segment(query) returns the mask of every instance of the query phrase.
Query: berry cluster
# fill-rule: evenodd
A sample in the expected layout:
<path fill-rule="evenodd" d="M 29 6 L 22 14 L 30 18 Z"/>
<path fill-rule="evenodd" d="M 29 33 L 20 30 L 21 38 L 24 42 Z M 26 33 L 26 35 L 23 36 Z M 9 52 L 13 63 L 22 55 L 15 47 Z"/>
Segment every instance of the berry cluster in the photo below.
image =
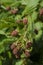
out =
<path fill-rule="evenodd" d="M 30 57 L 30 51 L 29 50 L 25 50 L 31 47 L 32 45 L 33 44 L 29 41 L 26 45 L 24 50 L 24 48 L 22 48 L 22 43 L 16 43 L 18 44 L 14 43 L 10 46 L 10 47 L 12 51 L 12 52 L 15 56 L 17 58 L 21 58 L 21 55 L 24 54 L 26 56 L 23 56 L 27 58 Z"/>

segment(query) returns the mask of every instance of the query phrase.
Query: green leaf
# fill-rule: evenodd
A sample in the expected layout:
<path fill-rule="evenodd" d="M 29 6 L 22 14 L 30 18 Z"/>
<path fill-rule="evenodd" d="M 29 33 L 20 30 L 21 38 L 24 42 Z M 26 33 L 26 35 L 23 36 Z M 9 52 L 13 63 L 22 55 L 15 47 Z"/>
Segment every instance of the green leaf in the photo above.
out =
<path fill-rule="evenodd" d="M 0 59 L 0 65 L 2 65 L 2 61 Z"/>
<path fill-rule="evenodd" d="M 41 1 L 40 6 L 43 7 L 43 1 Z"/>
<path fill-rule="evenodd" d="M 0 0 L 0 2 L 6 3 L 9 2 L 14 2 L 16 0 Z"/>
<path fill-rule="evenodd" d="M 5 32 L 2 30 L 0 30 L 0 34 L 5 35 Z"/>
<path fill-rule="evenodd" d="M 5 49 L 3 45 L 0 45 L 0 54 L 5 51 Z"/>
<path fill-rule="evenodd" d="M 39 0 L 36 0 L 36 1 L 35 0 L 26 0 L 26 1 L 28 1 L 28 2 L 26 2 L 27 3 L 27 6 L 25 7 L 24 11 L 23 11 L 22 16 L 26 15 L 26 14 L 28 14 L 34 11 L 34 10 L 36 10 L 36 6 L 39 4 Z M 25 1 L 25 0 L 24 0 Z M 29 4 L 28 4 L 29 3 Z"/>
<path fill-rule="evenodd" d="M 36 0 L 21 0 L 22 4 L 25 4 L 29 6 L 30 7 L 34 6 L 38 4 L 39 0 L 34 1 Z"/>
<path fill-rule="evenodd" d="M 24 60 L 20 60 L 16 62 L 15 65 L 22 65 L 23 61 Z"/>
<path fill-rule="evenodd" d="M 33 21 L 35 21 L 37 18 L 38 13 L 35 11 L 34 11 L 31 16 Z"/>
<path fill-rule="evenodd" d="M 35 36 L 35 40 L 37 41 L 40 40 L 41 36 L 42 38 L 42 30 L 40 30 L 38 34 L 38 35 Z"/>
<path fill-rule="evenodd" d="M 35 29 L 40 30 L 43 28 L 43 24 L 40 20 L 39 22 L 36 22 L 35 25 Z"/>

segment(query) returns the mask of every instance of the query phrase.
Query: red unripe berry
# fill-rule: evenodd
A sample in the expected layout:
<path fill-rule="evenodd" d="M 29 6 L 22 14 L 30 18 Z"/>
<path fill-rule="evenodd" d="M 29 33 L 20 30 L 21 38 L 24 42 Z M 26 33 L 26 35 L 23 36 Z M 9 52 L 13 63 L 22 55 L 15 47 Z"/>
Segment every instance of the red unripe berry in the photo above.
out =
<path fill-rule="evenodd" d="M 30 57 L 30 52 L 26 50 L 25 49 L 25 53 L 24 51 L 26 57 Z"/>
<path fill-rule="evenodd" d="M 18 35 L 18 31 L 14 30 L 13 32 L 12 30 L 11 36 L 17 36 Z"/>
<path fill-rule="evenodd" d="M 18 11 L 18 9 L 13 9 L 15 10 L 11 10 L 11 14 L 16 14 Z"/>
<path fill-rule="evenodd" d="M 41 8 L 39 13 L 41 14 L 39 15 L 43 15 L 43 8 Z"/>
<path fill-rule="evenodd" d="M 23 23 L 26 24 L 28 23 L 28 19 L 26 18 L 27 17 L 23 18 Z"/>
<path fill-rule="evenodd" d="M 14 43 L 9 47 L 13 50 L 15 47 L 16 49 L 16 45 Z"/>
<path fill-rule="evenodd" d="M 19 51 L 17 47 L 14 49 L 13 48 L 13 53 L 15 56 L 18 52 Z"/>
<path fill-rule="evenodd" d="M 26 48 L 30 48 L 32 45 L 32 43 L 33 42 L 29 41 L 26 46 Z"/>

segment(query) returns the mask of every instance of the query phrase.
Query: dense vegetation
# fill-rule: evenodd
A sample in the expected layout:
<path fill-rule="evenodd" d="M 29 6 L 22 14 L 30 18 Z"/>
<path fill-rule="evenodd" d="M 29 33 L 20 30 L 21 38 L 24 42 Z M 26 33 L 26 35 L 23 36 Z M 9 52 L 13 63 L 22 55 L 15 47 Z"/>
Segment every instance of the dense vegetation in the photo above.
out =
<path fill-rule="evenodd" d="M 43 0 L 0 0 L 0 65 L 43 65 Z"/>

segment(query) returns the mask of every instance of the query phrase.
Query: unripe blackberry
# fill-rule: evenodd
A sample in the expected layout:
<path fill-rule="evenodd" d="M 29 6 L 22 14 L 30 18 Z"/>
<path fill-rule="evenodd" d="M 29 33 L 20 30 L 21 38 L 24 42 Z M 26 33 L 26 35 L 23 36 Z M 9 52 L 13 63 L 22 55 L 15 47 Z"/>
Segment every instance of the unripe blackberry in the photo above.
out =
<path fill-rule="evenodd" d="M 27 24 L 28 23 L 28 19 L 26 18 L 27 17 L 23 18 L 23 24 Z"/>
<path fill-rule="evenodd" d="M 15 10 L 11 10 L 11 14 L 16 14 L 18 11 L 18 9 L 13 9 Z"/>
<path fill-rule="evenodd" d="M 30 48 L 32 46 L 32 42 L 30 41 L 26 44 L 26 48 Z"/>
<path fill-rule="evenodd" d="M 25 50 L 25 52 L 24 53 L 26 57 L 30 57 L 30 51 Z"/>
<path fill-rule="evenodd" d="M 18 35 L 18 31 L 14 30 L 13 32 L 12 30 L 11 36 L 17 36 Z"/>
<path fill-rule="evenodd" d="M 21 57 L 19 56 L 21 55 L 17 54 L 14 56 L 18 59 Z"/>
<path fill-rule="evenodd" d="M 12 49 L 12 50 L 17 47 L 14 43 L 9 47 Z"/>
<path fill-rule="evenodd" d="M 18 54 L 18 50 L 19 51 L 17 47 L 13 49 L 13 53 L 14 55 Z"/>
<path fill-rule="evenodd" d="M 41 14 L 39 15 L 43 15 L 43 8 L 41 8 L 39 13 Z"/>

